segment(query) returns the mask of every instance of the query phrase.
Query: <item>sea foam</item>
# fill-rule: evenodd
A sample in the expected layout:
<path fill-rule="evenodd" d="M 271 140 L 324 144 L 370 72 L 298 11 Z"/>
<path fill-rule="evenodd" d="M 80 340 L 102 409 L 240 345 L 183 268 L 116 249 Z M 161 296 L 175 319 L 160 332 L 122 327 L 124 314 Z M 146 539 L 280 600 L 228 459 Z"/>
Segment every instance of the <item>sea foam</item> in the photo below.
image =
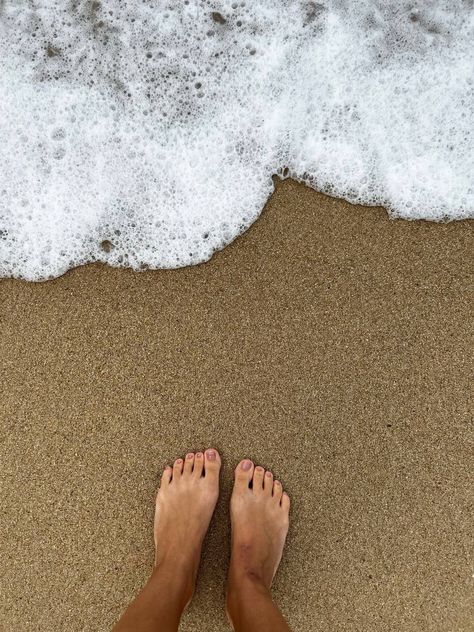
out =
<path fill-rule="evenodd" d="M 0 275 L 36 280 L 54 277 L 77 265 L 95 261 L 136 268 L 176 267 L 203 262 L 249 227 L 258 216 L 273 188 L 272 175 L 290 176 L 324 192 L 356 203 L 384 205 L 392 216 L 410 219 L 446 220 L 474 217 L 474 12 L 472 0 L 437 1 L 329 0 L 322 2 L 287 0 L 224 1 L 70 0 L 2 0 L 0 8 Z"/>

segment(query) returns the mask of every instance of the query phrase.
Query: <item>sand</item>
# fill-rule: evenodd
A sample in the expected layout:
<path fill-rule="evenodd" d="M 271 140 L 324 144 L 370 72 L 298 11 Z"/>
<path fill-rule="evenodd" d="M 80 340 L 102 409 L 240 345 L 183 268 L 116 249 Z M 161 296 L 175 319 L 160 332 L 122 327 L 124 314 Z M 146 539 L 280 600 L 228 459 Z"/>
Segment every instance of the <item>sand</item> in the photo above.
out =
<path fill-rule="evenodd" d="M 473 411 L 473 223 L 443 224 L 390 220 L 383 209 L 352 206 L 289 181 L 279 184 L 261 217 L 249 231 L 206 264 L 179 270 L 136 273 L 93 264 L 41 285 L 9 280 L 0 283 L 1 433 L 0 621 L 5 631 L 108 631 L 151 570 L 153 499 L 161 466 L 189 450 L 215 445 L 223 456 L 222 494 L 205 546 L 197 594 L 183 620 L 182 630 L 215 632 L 228 629 L 222 604 L 230 535 L 227 509 L 233 467 L 244 455 L 273 470 L 293 497 L 291 529 L 273 593 L 295 632 L 312 631 L 468 632 L 474 618 L 472 514 Z"/>

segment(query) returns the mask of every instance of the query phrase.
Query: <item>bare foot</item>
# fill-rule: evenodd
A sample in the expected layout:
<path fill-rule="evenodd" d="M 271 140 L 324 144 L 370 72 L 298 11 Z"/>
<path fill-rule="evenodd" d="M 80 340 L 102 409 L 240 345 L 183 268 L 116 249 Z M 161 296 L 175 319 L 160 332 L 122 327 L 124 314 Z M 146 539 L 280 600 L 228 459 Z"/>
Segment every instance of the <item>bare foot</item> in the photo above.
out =
<path fill-rule="evenodd" d="M 156 570 L 163 568 L 170 569 L 173 577 L 179 579 L 183 589 L 183 598 L 186 604 L 191 598 L 193 593 L 200 560 L 202 543 L 208 528 L 219 495 L 219 475 L 221 464 L 220 456 L 216 450 L 209 449 L 204 453 L 188 453 L 184 459 L 177 459 L 172 468 L 167 466 L 163 472 L 160 488 L 157 495 L 154 525 L 154 535 L 156 551 L 155 562 Z"/>
<path fill-rule="evenodd" d="M 255 467 L 251 461 L 245 459 L 235 469 L 235 482 L 230 504 L 232 531 L 231 562 L 230 564 L 228 592 L 237 583 L 241 582 L 244 578 L 252 578 L 269 590 L 281 559 L 286 536 L 288 531 L 290 500 L 279 481 L 274 481 L 272 473 L 259 466 Z"/>

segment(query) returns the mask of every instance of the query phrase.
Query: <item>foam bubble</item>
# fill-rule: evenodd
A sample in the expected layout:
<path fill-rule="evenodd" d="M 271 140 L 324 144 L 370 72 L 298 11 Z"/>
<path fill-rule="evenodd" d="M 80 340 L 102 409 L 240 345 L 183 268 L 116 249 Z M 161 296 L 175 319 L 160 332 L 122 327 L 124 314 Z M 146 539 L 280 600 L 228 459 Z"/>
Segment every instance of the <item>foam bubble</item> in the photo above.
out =
<path fill-rule="evenodd" d="M 472 50 L 474 19 L 469 0 L 401 2 L 335 0 L 319 2 L 294 0 L 141 2 L 110 0 L 72 0 L 66 3 L 4 0 L 0 9 L 0 275 L 39 280 L 56 276 L 75 266 L 95 260 L 136 269 L 184 266 L 205 261 L 253 223 L 273 189 L 272 175 L 291 176 L 319 190 L 359 203 L 384 205 L 393 216 L 409 219 L 447 220 L 474 217 L 474 68 Z"/>

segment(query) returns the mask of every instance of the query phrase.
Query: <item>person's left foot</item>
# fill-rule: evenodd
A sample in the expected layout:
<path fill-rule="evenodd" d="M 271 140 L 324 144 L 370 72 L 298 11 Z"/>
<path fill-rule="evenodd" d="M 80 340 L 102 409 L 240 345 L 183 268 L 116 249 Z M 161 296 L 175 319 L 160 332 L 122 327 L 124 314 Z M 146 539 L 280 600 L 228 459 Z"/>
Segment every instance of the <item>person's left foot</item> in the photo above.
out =
<path fill-rule="evenodd" d="M 154 535 L 156 551 L 155 562 L 156 570 L 164 567 L 170 570 L 174 577 L 182 579 L 186 601 L 191 599 L 194 587 L 200 559 L 202 543 L 208 528 L 219 495 L 219 475 L 221 463 L 217 450 L 209 449 L 204 453 L 188 453 L 184 459 L 177 459 L 172 468 L 168 466 L 164 469 L 159 490 L 157 494 L 154 527 Z"/>

